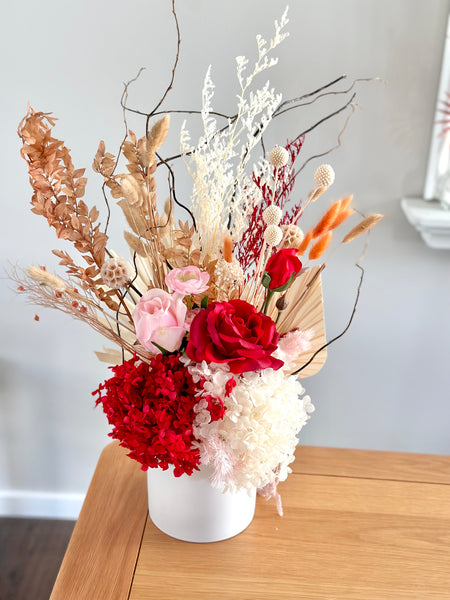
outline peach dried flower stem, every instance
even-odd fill
[[[342,243],[348,243],[360,235],[367,232],[379,222],[385,215],[379,214],[372,214],[367,217],[355,227],[346,235],[342,241]]]

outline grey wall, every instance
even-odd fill
[[[378,76],[387,80],[387,85],[370,83],[358,85],[359,106],[339,150],[326,159],[334,165],[338,177],[327,201],[353,191],[356,205],[364,212],[383,212],[387,216],[373,233],[365,265],[367,272],[357,315],[350,332],[329,349],[329,359],[320,374],[304,382],[317,410],[301,437],[305,444],[449,454],[450,450],[449,425],[450,252],[428,249],[402,216],[398,200],[403,195],[420,195],[423,187],[449,0],[318,0],[293,2],[290,11],[289,38],[279,50],[280,64],[270,75],[271,82],[288,98],[309,91],[343,73],[352,78]],[[133,77],[141,65],[148,69],[130,92],[130,105],[144,109],[153,106],[167,83],[174,52],[174,33],[168,0],[120,2],[43,0],[39,2],[9,3],[0,24],[1,96],[1,253],[4,269],[29,263],[55,265],[49,250],[62,247],[44,221],[28,212],[30,190],[15,131],[29,101],[38,110],[53,111],[60,119],[55,133],[72,149],[74,164],[89,167],[101,137],[114,153],[124,135],[119,102],[123,82]],[[108,442],[106,421],[89,394],[108,373],[92,354],[104,341],[84,326],[53,312],[28,306],[11,292],[13,285],[2,279],[0,294],[0,512],[58,514],[57,504],[67,507],[72,494],[84,494],[102,447]],[[216,109],[232,112],[234,103],[234,57],[240,53],[252,58],[256,32],[268,38],[285,5],[278,0],[216,1],[194,0],[177,4],[182,36],[182,53],[176,83],[166,105],[173,108],[199,107],[202,78],[210,62],[217,92]],[[352,266],[363,246],[359,241],[335,254],[324,274],[325,303],[329,338],[341,331],[350,314],[359,272]],[[336,102],[319,103],[274,124],[268,143],[283,142],[289,134],[301,130]],[[307,138],[303,155],[333,146],[344,116]],[[296,195],[306,194],[316,162],[298,178]],[[92,173],[87,200],[102,206],[98,180]],[[168,146],[177,149],[180,120],[174,119]],[[180,176],[178,193],[188,197],[188,181]],[[111,234],[119,240],[122,224],[118,222]],[[131,118],[130,125],[138,131],[142,123]]]

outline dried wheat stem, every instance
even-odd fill
[[[379,214],[374,214],[367,217],[355,227],[346,235],[342,241],[342,243],[348,243],[360,235],[368,231],[378,223],[385,215]]]
[[[258,286],[262,263],[263,263],[266,249],[268,244],[264,240],[261,250],[252,280],[249,293],[249,302],[254,303],[253,301],[258,290]]]
[[[275,170],[274,181],[272,193],[271,204],[274,204],[275,200],[276,189],[278,180],[279,167],[276,167]]]

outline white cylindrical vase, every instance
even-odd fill
[[[200,471],[194,471],[191,476],[184,474],[179,477],[174,477],[172,467],[165,471],[159,468],[147,469],[149,516],[158,529],[170,536],[183,541],[203,543],[220,541],[235,536],[248,527],[254,517],[256,497],[256,489],[249,494],[244,490],[233,493],[223,493],[212,487],[210,481],[211,471],[209,467],[200,466]]]

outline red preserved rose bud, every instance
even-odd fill
[[[270,278],[268,285],[264,285],[270,290],[281,291],[280,287],[286,289],[285,286],[298,275],[302,268],[302,264],[297,255],[297,249],[293,248],[286,248],[278,251],[269,258],[266,265],[265,272]]]
[[[227,302],[211,302],[206,309],[200,311],[192,321],[186,353],[189,358],[197,362],[205,361],[209,363],[227,363],[232,373],[236,374],[268,368],[279,369],[284,363],[270,355],[276,350],[279,337],[275,324],[271,318],[257,311],[254,306],[242,300],[231,300]]]

